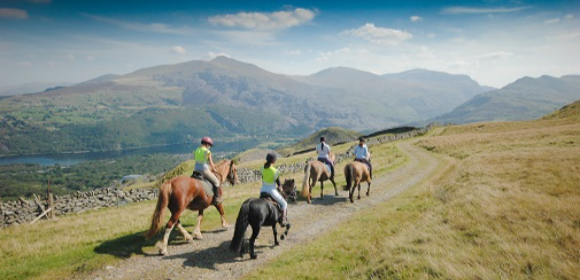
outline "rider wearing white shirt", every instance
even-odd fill
[[[331,174],[330,178],[333,179],[334,177],[334,163],[330,160],[329,155],[331,151],[331,149],[329,145],[325,143],[325,137],[323,136],[321,137],[320,138],[320,145],[316,145],[316,151],[318,155],[318,160],[330,166],[331,170]]]
[[[370,162],[370,153],[366,144],[364,144],[365,140],[362,136],[360,139],[359,137],[359,145],[355,146],[354,150],[355,160],[356,161],[361,162],[367,165],[369,169],[369,172],[372,180],[372,166]]]

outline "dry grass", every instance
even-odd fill
[[[439,154],[447,162],[434,178],[377,207],[360,212],[342,226],[307,245],[297,247],[266,267],[252,274],[248,278],[264,279],[273,275],[285,279],[552,279],[577,279],[580,274],[580,123],[577,118],[554,119],[540,121],[503,123],[484,123],[447,128],[441,136],[426,137],[419,145]]]

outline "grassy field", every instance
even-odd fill
[[[362,211],[338,228],[307,245],[297,247],[245,278],[252,279],[264,279],[274,276],[279,279],[578,279],[580,271],[580,111],[576,103],[576,111],[555,115],[540,121],[497,123],[484,123],[446,128],[442,135],[422,138],[419,145],[432,152],[444,162],[436,176],[414,187],[402,195],[374,208]]]
[[[434,176],[410,189],[403,194],[376,207],[360,211],[351,219],[308,244],[295,247],[247,277],[254,279],[366,279],[577,279],[580,274],[580,120],[580,110],[551,116],[543,120],[527,122],[487,123],[448,127],[440,134],[423,137],[418,144],[441,160],[442,164]],[[147,228],[154,206],[154,201],[63,217],[55,221],[43,221],[32,226],[25,225],[0,230],[0,279],[57,279],[97,269],[131,256],[137,257],[156,252],[153,241],[145,241],[141,235]],[[406,157],[392,143],[371,147],[374,162],[382,168],[375,170],[375,177],[405,164]],[[259,182],[226,188],[225,195],[227,220],[234,223],[240,205],[247,197],[256,196]],[[217,211],[210,209],[206,214],[202,231],[220,227]],[[186,228],[191,231],[197,216],[189,212],[181,219]],[[311,153],[280,160],[277,164],[299,162],[315,155]],[[243,163],[242,167],[257,169],[262,161]],[[332,147],[337,154],[347,149],[349,145]],[[344,185],[344,179],[338,171],[337,185]],[[171,242],[182,242],[175,231]],[[291,176],[301,182],[302,174],[298,174]],[[318,196],[320,188],[316,187],[312,196]],[[192,172],[186,163],[185,173]],[[344,162],[336,168],[341,171]]]
[[[43,220],[33,225],[24,225],[0,229],[0,279],[60,279],[102,268],[125,258],[158,253],[154,243],[162,237],[158,236],[150,240],[145,240],[142,235],[149,225],[150,218],[155,206],[155,200],[116,208],[103,209],[76,215],[62,216],[52,221]],[[224,194],[226,218],[230,223],[234,224],[241,203],[249,197],[255,197],[260,187],[258,182],[226,188]],[[405,158],[393,145],[377,149],[376,160],[381,161],[384,167],[376,171],[379,175],[389,168],[395,168],[403,163]],[[213,207],[205,212],[202,230],[213,230],[221,227],[218,212]],[[197,214],[188,210],[181,218],[183,224],[190,232],[195,227]],[[304,160],[315,155],[310,153],[291,158],[280,159],[277,164],[289,164]],[[194,162],[188,161],[183,163],[181,174],[191,174]],[[299,190],[303,176],[302,172],[291,175],[282,175],[282,178],[295,178]],[[262,160],[244,163],[239,167],[259,169]],[[181,235],[174,231],[170,242],[182,242]],[[344,152],[349,148],[349,144],[333,147],[336,152]],[[337,172],[337,185],[345,185],[342,172]],[[321,194],[318,186],[313,189],[313,197]],[[166,211],[166,221],[169,217],[169,211]],[[344,162],[337,167],[340,171]]]

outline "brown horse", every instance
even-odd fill
[[[358,185],[358,199],[361,199],[360,193],[361,185],[360,187],[361,182],[368,182],[368,188],[366,194],[369,197],[371,182],[370,173],[366,164],[359,162],[350,162],[345,166],[344,171],[345,176],[347,184],[346,188],[349,190],[349,198],[352,204],[354,202],[353,197],[355,189]]]
[[[331,181],[334,187],[335,195],[338,196],[337,188],[333,178],[330,178],[331,172],[327,168],[325,164],[317,160],[313,161],[310,161],[306,166],[304,170],[305,175],[303,181],[301,195],[307,199],[309,204],[311,201],[311,195],[312,189],[316,182],[320,181],[321,185],[321,199],[324,199],[323,190],[324,189],[323,182],[327,180]],[[334,154],[329,153],[330,160],[334,163]]]
[[[190,177],[180,176],[162,184],[158,198],[157,204],[151,222],[151,226],[145,236],[149,238],[153,237],[160,229],[165,207],[170,209],[172,215],[166,226],[162,247],[160,249],[160,254],[164,256],[167,252],[167,246],[170,233],[176,224],[188,242],[192,242],[193,238],[183,227],[180,223],[179,218],[183,211],[187,209],[199,211],[198,219],[196,227],[193,233],[197,239],[202,239],[200,228],[203,217],[204,209],[208,208],[212,203],[213,197],[206,195],[203,187],[200,181]],[[237,181],[237,168],[232,160],[224,160],[216,165],[217,170],[216,175],[222,185],[227,179],[233,187]],[[223,205],[221,203],[215,206],[221,215],[222,227],[227,230],[228,225],[225,219]],[[219,187],[220,196],[224,187]]]

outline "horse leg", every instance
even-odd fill
[[[339,196],[337,189],[336,184],[334,180],[334,178],[331,178],[330,180],[332,183],[334,187],[335,192],[335,196]]]
[[[176,224],[179,224],[179,217],[183,210],[180,209],[172,213],[172,215],[166,226],[166,227],[163,239],[163,244],[161,245],[160,252],[159,250],[160,255],[166,255],[168,251],[167,250],[168,243],[170,235],[170,234],[172,230]]]
[[[353,202],[354,204],[353,195],[354,197],[354,193],[356,189],[356,185],[353,185],[349,190],[349,198],[352,204]]]
[[[369,180],[368,184],[367,193],[366,191],[366,196],[369,196],[370,195],[370,191],[371,183]]]
[[[219,203],[221,204],[219,204],[215,206],[217,209],[220,215],[221,220],[222,224],[222,228],[225,230],[226,230],[231,227],[230,226],[227,222],[225,218],[225,212],[223,206],[223,204]]]
[[[358,189],[358,195],[357,199],[360,200],[361,198],[360,193],[361,189],[361,185],[359,180],[357,183]]]
[[[291,226],[290,223],[287,223],[286,226],[286,228],[284,232],[281,236],[281,238],[280,236],[281,240],[284,240],[286,235],[287,235],[289,230]]]
[[[162,243],[159,253],[161,255],[166,255],[168,251],[167,252],[167,247],[170,234],[174,226],[174,225],[169,226],[169,222],[168,225],[166,227]]]
[[[182,223],[178,223],[177,226],[180,231],[184,237],[187,243],[193,243],[193,238],[181,224]]]
[[[193,233],[195,239],[202,240],[203,238],[200,228],[201,228],[201,224],[203,219],[203,210],[199,210],[197,223]]]
[[[274,242],[275,246],[278,246],[279,244],[277,237],[277,225],[275,222],[274,225],[272,227],[274,239]]]
[[[261,225],[257,223],[253,223],[251,224],[252,228],[252,233],[249,244],[250,248],[249,247],[250,253],[250,254],[251,259],[255,259],[257,258],[257,254],[256,256],[254,248],[256,238],[259,234],[261,227]]]
[[[320,199],[323,200],[324,200],[323,190],[324,188],[322,180],[320,183],[321,183],[321,190]]]

